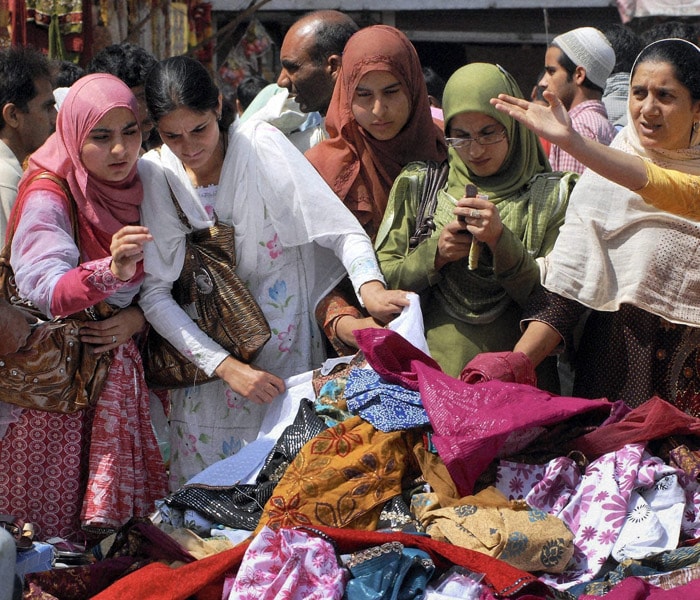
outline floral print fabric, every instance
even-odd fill
[[[308,371],[323,361],[321,337],[315,329],[307,291],[308,285],[305,266],[298,249],[283,247],[270,219],[266,216],[257,245],[259,270],[246,283],[266,316],[272,332],[271,338],[254,361],[256,365],[283,378]],[[216,462],[235,454],[245,445],[256,439],[266,410],[265,406],[254,404],[236,393],[220,379],[208,384],[172,391],[170,488],[174,491],[183,486],[189,479]],[[211,210],[210,199],[217,186],[199,189],[204,206]]]
[[[403,437],[411,435],[405,432],[382,433],[358,416],[348,420],[322,432],[304,446],[283,476],[265,507],[259,526],[267,525],[271,528],[317,525],[372,530],[376,528],[382,506],[402,491],[402,481],[408,468],[411,444]]]
[[[685,537],[697,537],[700,532],[698,513],[700,498],[697,484],[688,480],[682,472],[667,466],[661,460],[646,453],[642,444],[630,444],[617,451],[606,454],[589,464],[582,472],[570,458],[560,457],[544,465],[528,465],[501,461],[498,472],[497,488],[511,499],[524,498],[529,505],[560,517],[574,533],[575,553],[566,571],[558,576],[542,576],[544,582],[558,589],[567,589],[576,584],[590,581],[597,577],[610,557],[620,560],[643,557],[677,547],[682,527]]]
[[[280,598],[287,600],[341,600],[345,586],[346,572],[338,563],[333,546],[327,541],[303,531],[284,529],[275,532],[265,526],[252,541],[245,554],[228,599],[233,600],[274,600]]]

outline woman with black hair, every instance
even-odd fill
[[[313,317],[315,303],[347,273],[359,298],[373,316],[388,322],[408,301],[403,292],[386,290],[370,241],[361,226],[306,160],[278,129],[256,118],[230,126],[219,91],[206,69],[197,61],[180,55],[161,62],[151,71],[146,83],[146,101],[165,146],[144,156],[139,167],[146,192],[141,216],[155,238],[145,251],[146,276],[140,303],[153,328],[209,375],[215,373],[219,379],[209,383],[171,392],[171,488],[177,488],[208,465],[233,454],[257,436],[267,403],[284,391],[283,378],[318,367],[324,358],[322,337]],[[172,297],[172,286],[182,270],[187,230],[179,219],[171,197],[171,191],[194,229],[210,227],[215,219],[235,227],[236,272],[248,286],[269,322],[273,334],[252,365],[240,362],[203,332]]]

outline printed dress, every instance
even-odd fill
[[[312,313],[306,288],[305,262],[298,248],[283,248],[271,221],[266,214],[261,236],[257,243],[259,267],[246,282],[266,316],[272,332],[271,338],[254,361],[256,365],[283,378],[309,370],[319,365],[323,358],[321,338],[308,316]],[[171,456],[170,487],[174,490],[182,486],[185,482],[211,464],[234,454],[257,437],[267,407],[249,401],[237,394],[221,379],[210,383],[171,392]],[[197,190],[205,208],[210,215],[218,186],[209,186]]]

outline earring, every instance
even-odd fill
[[[700,127],[700,122],[694,122],[692,128],[694,132],[697,132]]]
[[[216,116],[217,121],[220,121],[222,117],[221,113],[217,113]]]

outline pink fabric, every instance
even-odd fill
[[[617,132],[615,128],[608,119],[604,104],[598,100],[589,100],[579,104],[569,111],[573,129],[583,136],[607,145],[611,143]],[[553,171],[567,171],[583,173],[585,166],[579,161],[553,144],[549,153],[549,161]]]
[[[131,173],[122,181],[116,184],[101,182],[90,176],[81,161],[81,149],[89,133],[106,113],[114,108],[123,107],[132,111],[137,123],[137,102],[131,90],[120,79],[108,74],[93,74],[82,78],[72,86],[62,105],[57,117],[56,132],[50,136],[43,146],[31,155],[28,168],[20,184],[17,201],[21,212],[21,199],[26,192],[26,184],[37,172],[48,171],[66,180],[78,207],[79,219],[81,227],[81,248],[92,258],[98,258],[108,254],[112,235],[126,224],[135,223],[139,221],[139,207],[143,197],[142,187],[135,164]]]
[[[51,299],[51,315],[60,317],[70,315],[90,307],[107,298],[122,288],[132,285],[131,281],[126,282],[118,279],[111,270],[111,255],[97,260],[80,263],[80,268],[72,269],[66,273],[56,282]]]
[[[153,511],[155,501],[167,494],[167,479],[151,424],[149,395],[144,379],[141,357],[136,344],[131,340],[115,349],[113,362],[99,400],[93,423],[93,436],[89,454],[89,479],[81,514],[82,521],[89,524],[116,528],[127,522],[132,516],[145,517]]]
[[[419,389],[417,376],[414,363],[418,362],[437,370],[441,370],[436,361],[414,346],[398,333],[388,329],[367,328],[353,332],[359,347],[363,352],[369,364],[385,381],[402,386],[414,391]]]
[[[493,381],[472,385],[463,382],[414,360],[412,364],[417,373],[422,401],[435,432],[432,439],[452,478],[462,496],[472,494],[476,480],[507,442],[512,443],[515,436],[521,436],[536,427],[551,425],[568,419],[578,414],[598,409],[609,410],[612,405],[606,400],[593,400],[556,396],[531,386]]]
[[[287,600],[329,600],[342,598],[345,586],[345,570],[339,566],[333,546],[327,541],[305,532],[288,529],[281,529],[276,532],[265,526],[252,541],[245,554],[232,588],[229,600],[274,600],[281,597]]]
[[[655,586],[646,581],[636,577],[626,578],[603,596],[591,595],[584,594],[579,596],[579,600],[595,600],[603,597],[607,600],[688,600],[696,598],[700,598],[700,580],[695,580],[683,585],[670,589],[663,589]]]
[[[605,424],[595,430],[576,439],[570,448],[584,453],[590,460],[609,452],[617,450],[627,444],[640,442],[645,443],[651,440],[664,438],[670,435],[700,435],[700,419],[691,416],[662,399],[657,397],[653,397],[643,404],[627,413],[622,419],[615,423]]]
[[[460,379],[466,383],[474,384],[494,380],[524,384],[533,386],[537,385],[536,373],[530,360],[523,352],[492,352],[479,354],[466,365],[460,375]]]

